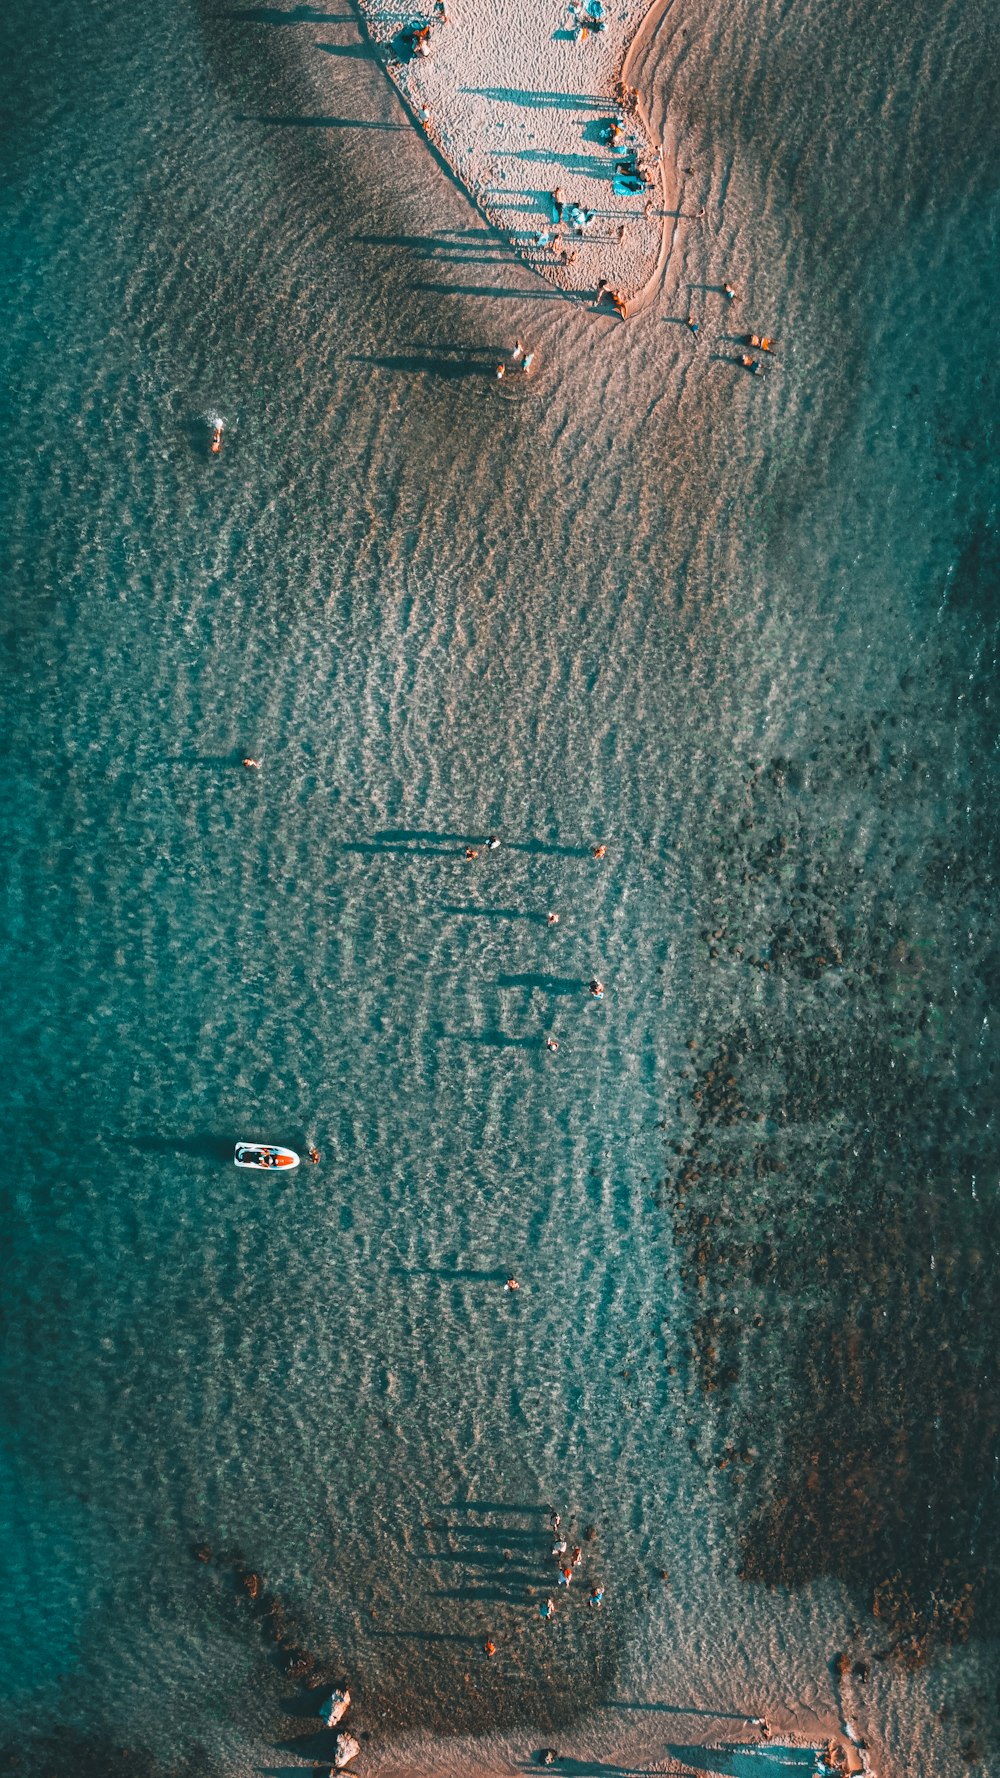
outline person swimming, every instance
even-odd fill
[[[214,423],[214,427],[211,448],[212,454],[220,454],[222,438],[224,426],[224,422],[220,419]]]
[[[596,998],[604,998],[604,986],[597,978],[593,978],[589,984],[589,991],[590,995]]]

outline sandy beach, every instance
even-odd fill
[[[416,121],[480,209],[537,271],[565,291],[594,293],[603,283],[633,308],[660,269],[674,215],[673,181],[659,142],[653,138],[640,95],[629,81],[631,52],[659,9],[619,0],[579,0],[570,7],[557,1],[513,15],[499,0],[451,0],[410,16],[379,0],[360,0],[361,10],[382,61]]]
[[[828,1737],[784,1731],[767,1736],[755,1722],[726,1724],[730,1732],[720,1736],[717,1723],[710,1728],[696,1717],[679,1714],[666,1732],[645,1726],[625,1727],[618,1712],[600,1709],[567,1736],[528,1729],[516,1735],[447,1738],[418,1735],[394,1741],[383,1749],[369,1744],[364,1755],[365,1778],[392,1778],[402,1770],[411,1778],[496,1778],[546,1770],[566,1778],[723,1778],[878,1778],[866,1752],[842,1732]]]

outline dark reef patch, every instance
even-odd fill
[[[1000,1383],[994,1330],[1000,1325],[1000,1286],[992,1260],[1000,1238],[1000,1143],[995,1125],[996,1051],[985,1020],[1000,971],[989,906],[996,860],[996,785],[986,761],[970,760],[968,797],[960,811],[913,750],[911,734],[927,749],[931,688],[911,680],[895,712],[880,711],[856,726],[831,724],[809,757],[754,762],[713,805],[702,931],[706,1008],[728,1002],[692,1035],[682,1081],[680,1135],[675,1129],[657,1199],[670,1218],[692,1320],[668,1357],[699,1401],[693,1447],[718,1498],[727,1489],[744,1580],[794,1588],[826,1574],[847,1583],[872,1621],[869,1658],[919,1666],[938,1645],[1000,1631],[1000,1525],[988,1509],[1000,1437]],[[970,743],[985,714],[983,686],[962,717]],[[950,930],[959,919],[967,936],[966,957],[956,972]],[[955,683],[953,660],[935,663]]]
[[[68,1772],[76,1778],[211,1778],[219,1769],[201,1745],[194,1744],[178,1759],[165,1765],[140,1743],[130,1746],[93,1734],[81,1733],[77,1727],[54,1725],[43,1732],[24,1736],[0,1746],[0,1772],[29,1775],[33,1778],[65,1778]]]

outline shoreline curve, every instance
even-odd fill
[[[404,14],[382,0],[353,0],[354,10],[382,68],[439,160],[483,216],[526,265],[567,297],[592,299],[601,287],[628,315],[645,306],[661,279],[676,233],[676,176],[651,128],[641,97],[628,83],[629,70],[672,0],[638,6],[631,0],[557,0],[514,23],[500,0],[431,0],[431,8]],[[601,16],[599,31],[583,21]]]

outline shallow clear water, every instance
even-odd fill
[[[989,1770],[997,1619],[995,1291],[996,372],[990,331],[997,119],[986,8],[667,11],[639,74],[685,172],[684,209],[660,299],[626,330],[564,303],[515,264],[430,159],[367,59],[347,19],[167,4],[140,20],[112,1],[5,13],[12,116],[4,203],[6,1099],[2,1514],[6,1607],[0,1632],[4,1739],[38,1767],[238,1773],[315,1752],[304,1679],[348,1674],[367,1730],[566,1724],[599,1704],[669,1703],[668,1744],[684,1747],[716,1709],[823,1727],[848,1709],[888,1772]],[[245,1135],[321,1148],[322,1165],[262,1184],[231,1167],[231,1142]],[[546,1626],[550,1504],[585,1542],[582,1575]],[[762,384],[732,362],[749,327],[773,329],[780,351]],[[517,334],[539,351],[531,384],[496,386],[492,364]],[[495,830],[504,845],[467,863],[464,847]],[[207,452],[213,413],[227,419],[222,459]]]

